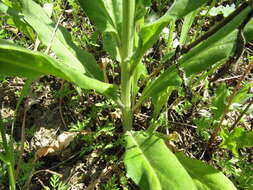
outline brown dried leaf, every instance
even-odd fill
[[[75,137],[78,133],[76,132],[62,132],[57,138],[57,140],[54,140],[50,146],[43,147],[37,150],[36,154],[35,154],[37,159],[47,156],[49,154],[50,154],[61,151],[66,148]]]
[[[36,154],[35,155],[37,159],[38,159],[47,155],[50,153],[52,153],[56,151],[56,148],[52,146],[46,146],[48,147],[43,147],[37,150]]]

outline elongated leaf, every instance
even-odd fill
[[[236,44],[237,36],[237,31],[236,29],[251,10],[248,6],[242,13],[241,13],[216,33],[203,42],[183,56],[179,61],[179,64],[183,67],[185,71],[187,76],[203,71],[209,68],[213,65],[222,60],[227,59],[231,55],[234,50]],[[171,66],[154,81],[148,86],[144,90],[143,94],[140,99],[141,102],[148,97],[152,96],[158,93],[162,90],[168,86],[180,85],[181,80],[177,73],[177,70],[175,66]]]
[[[180,44],[182,45],[186,44],[188,35],[188,33],[191,27],[196,16],[198,12],[198,10],[195,10],[184,17],[184,21],[181,32],[180,37]]]
[[[154,119],[158,117],[160,113],[160,112],[162,109],[167,103],[170,96],[173,91],[174,89],[175,91],[175,87],[171,86],[166,89],[165,89],[158,94],[157,94],[152,97],[152,101],[154,106],[153,117]]]
[[[145,65],[143,63],[139,63],[141,64],[138,64],[137,68],[136,68],[132,78],[132,102],[135,102],[136,101],[136,97],[139,90],[140,89],[138,85],[138,82],[141,77],[145,77],[147,75],[147,71]]]
[[[162,139],[159,138],[153,135],[151,136],[145,133],[139,132],[127,132],[126,137],[127,145],[124,160],[127,169],[127,173],[134,181],[137,184],[144,190],[185,190],[186,187],[189,190],[197,190],[192,180],[172,152],[167,148]]]
[[[24,49],[11,44],[4,40],[0,40],[0,75],[11,76],[17,76],[33,78],[42,75],[53,75],[64,79],[72,82],[84,89],[93,89],[100,93],[108,96],[114,99],[116,98],[116,90],[115,86],[97,80],[86,76],[80,71],[73,68],[66,64],[61,63],[50,57],[40,53]]]
[[[236,190],[236,189],[232,182],[225,176],[219,171],[208,165],[207,165],[200,161],[195,159],[190,158],[186,156],[181,153],[177,153],[176,155],[181,164],[182,164],[192,178],[198,190]]]
[[[93,56],[80,48],[74,44],[71,38],[70,34],[66,29],[59,25],[54,36],[54,32],[56,29],[56,24],[50,19],[45,11],[37,4],[32,0],[22,0],[23,4],[23,8],[22,13],[23,11],[24,18],[32,27],[37,33],[40,39],[45,45],[50,47],[55,53],[60,60],[70,67],[72,67],[89,76],[97,79],[103,81],[103,72],[99,68]]]

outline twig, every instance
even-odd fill
[[[253,11],[251,11],[243,21],[238,28],[237,39],[235,45],[235,50],[233,55],[227,60],[225,64],[222,65],[222,66],[214,76],[213,78],[209,79],[209,81],[214,82],[218,79],[226,74],[229,70],[233,64],[237,67],[237,64],[239,60],[242,56],[244,54],[246,41],[243,32],[243,30],[246,25],[252,17],[253,13]]]
[[[240,115],[237,119],[229,129],[229,131],[232,131],[237,125],[241,119],[249,109],[253,103],[253,97],[252,99],[248,104],[245,109],[244,109]]]
[[[64,97],[60,96],[59,105],[59,109],[60,115],[62,122],[65,127],[66,129],[67,127],[67,126],[63,116],[62,107],[63,98]],[[61,83],[61,89],[60,89],[62,92],[64,85],[64,81],[60,81]]]
[[[231,81],[235,79],[237,79],[241,77],[241,75],[237,75],[239,76],[235,76],[221,79],[220,79],[215,82],[222,82],[227,81]]]
[[[45,52],[47,54],[48,54],[51,47],[54,39],[59,25],[61,21],[62,16],[63,18],[63,13],[62,13],[59,18],[57,22],[57,24],[56,24],[54,29],[49,43]]]
[[[172,124],[184,126],[194,128],[196,129],[198,127],[190,124],[178,122],[171,121],[167,121]]]
[[[228,102],[222,116],[220,121],[218,125],[212,134],[208,142],[206,150],[207,149],[208,151],[206,152],[210,152],[207,154],[211,155],[212,153],[212,149],[214,145],[213,145],[216,138],[218,134],[221,130],[222,126],[222,124],[229,110],[229,108],[231,105],[234,97],[241,86],[241,82],[244,80],[247,75],[251,70],[253,67],[253,62],[250,62],[244,73],[239,80],[231,95],[229,97]]]
[[[24,111],[22,120],[21,133],[21,140],[20,145],[19,156],[17,164],[17,167],[15,173],[16,171],[16,177],[17,179],[20,171],[20,170],[23,158],[22,160],[22,158],[24,151],[25,135],[25,129],[26,121],[27,111],[28,111],[30,106],[29,105],[29,98],[27,98],[24,105]],[[31,88],[29,94],[31,94],[31,90],[32,92]]]

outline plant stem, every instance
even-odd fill
[[[124,130],[127,131],[132,129],[132,120],[131,89],[131,81],[130,68],[130,64],[129,60],[131,56],[133,51],[134,33],[134,21],[135,1],[133,0],[124,0],[123,3],[123,19],[121,39],[121,99],[124,106],[122,109],[122,117]]]
[[[2,117],[0,112],[0,127],[1,135],[3,143],[3,146],[5,151],[5,155],[4,157],[6,162],[5,163],[7,166],[9,178],[9,189],[11,190],[15,190],[15,178],[14,167],[13,154],[11,146],[13,146],[13,144],[12,143],[8,145],[8,141],[7,140],[4,126],[2,122]],[[12,141],[12,139],[9,140]]]
[[[15,180],[14,169],[13,165],[9,162],[7,165],[8,172],[9,178],[9,186],[10,190],[15,190],[16,189],[15,184]]]

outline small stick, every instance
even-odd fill
[[[218,134],[221,130],[222,128],[222,124],[225,119],[226,116],[232,103],[232,101],[237,92],[241,86],[241,82],[244,80],[247,75],[251,70],[253,67],[253,60],[248,66],[244,73],[239,80],[231,95],[229,96],[228,103],[224,111],[220,121],[218,125],[212,134],[208,142],[207,147],[206,149],[211,151],[209,154],[210,156],[212,153],[212,151],[211,150],[213,146],[215,140]]]
[[[252,99],[248,104],[247,106],[240,115],[237,119],[229,129],[229,131],[232,131],[237,125],[241,119],[249,109],[253,103],[253,97]]]
[[[198,127],[190,124],[178,122],[171,121],[167,121],[172,124],[184,126],[194,128],[196,129]]]
[[[45,53],[48,54],[51,48],[52,44],[53,41],[57,31],[59,25],[61,21],[61,19],[63,15],[63,13],[62,13],[59,18],[57,22],[57,24],[56,24],[51,37],[50,41],[46,50]]]
[[[67,126],[63,116],[62,108],[63,98],[64,97],[60,96],[59,105],[59,109],[60,115],[62,122],[65,127],[66,129],[67,127]],[[64,81],[60,81],[61,83],[61,89],[59,90],[63,90],[64,85]]]
[[[237,75],[239,76],[235,76],[221,79],[220,79],[215,82],[221,82],[228,81],[232,81],[232,80],[240,78],[242,75]]]

